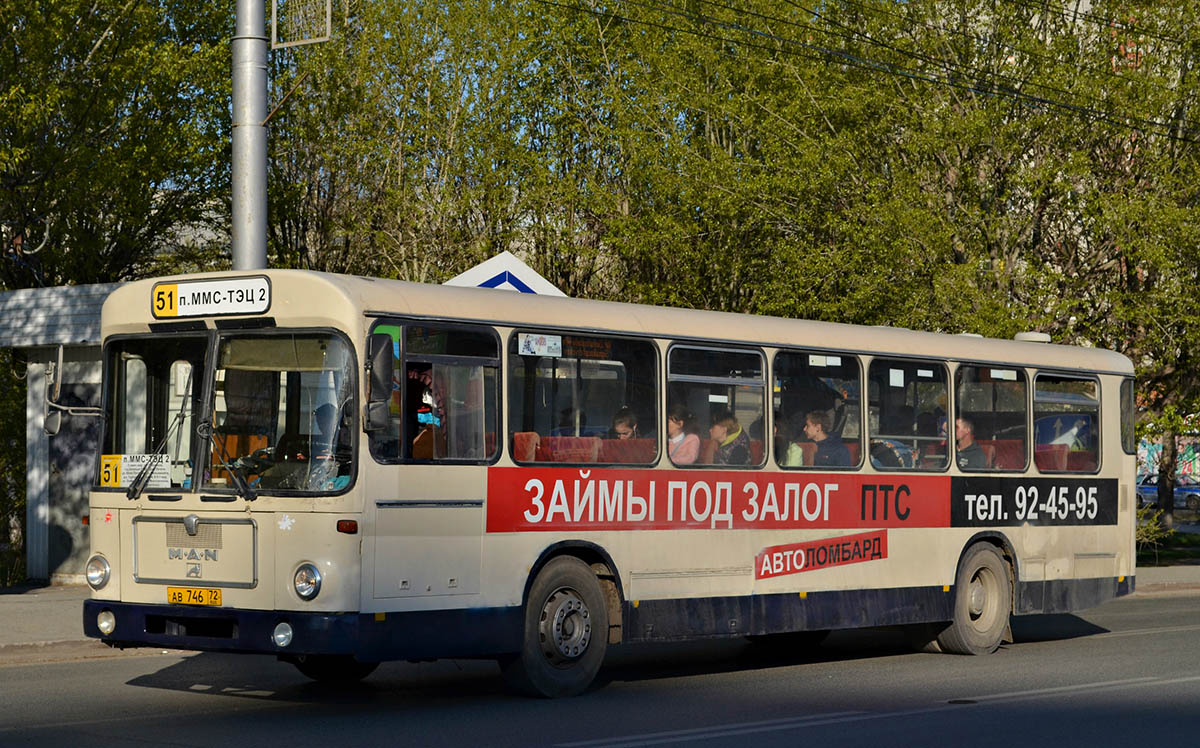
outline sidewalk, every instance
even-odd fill
[[[85,584],[60,586],[0,588],[0,665],[48,661],[67,658],[112,656],[121,653],[87,637],[82,634],[82,604],[91,591]],[[1200,565],[1177,565],[1165,567],[1140,567],[1136,579],[1136,596],[1168,594],[1200,594]],[[126,650],[133,654],[147,654],[161,650]]]

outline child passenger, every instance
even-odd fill
[[[695,463],[699,455],[700,443],[694,418],[690,412],[681,404],[676,404],[669,409],[667,416],[668,450],[671,461],[677,465],[687,465]]]

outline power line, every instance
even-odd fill
[[[1023,0],[1002,0],[1012,4],[1019,5],[1035,11],[1047,12],[1056,11],[1065,17],[1070,16],[1098,25],[1141,34],[1146,37],[1181,45],[1189,44],[1189,40],[1150,32],[1135,25],[1102,17],[1098,15],[1060,5],[1045,0],[1040,4],[1036,4]]]
[[[1200,142],[1194,138],[1173,134],[1176,124],[1150,119],[1116,115],[1090,107],[1027,93],[1011,87],[992,84],[984,86],[978,85],[989,81],[963,82],[946,75],[919,72],[893,63],[883,62],[845,51],[808,43],[747,27],[694,12],[657,4],[624,0],[624,4],[672,15],[706,25],[766,39],[788,47],[797,47],[815,53],[823,59],[830,57],[838,58],[850,66],[947,86],[986,96],[1001,96],[1019,103],[1033,104],[1089,116],[1092,120],[1109,124],[1122,129],[1138,129],[1130,125],[1133,121],[1163,131],[1160,135],[1173,140],[1192,143]],[[585,7],[554,2],[550,0],[537,0],[543,4],[584,13],[701,37],[763,50],[776,54],[784,51],[777,48],[702,32],[696,29],[688,29]],[[947,66],[947,73],[956,70]],[[811,59],[813,55],[799,55]]]
[[[1033,87],[1062,96],[1086,102],[1087,106],[1069,102],[1057,101],[1064,106],[1097,112],[1105,111],[1097,109],[1095,100],[1058,87],[1027,80],[997,72],[986,71],[971,65],[961,66],[948,62],[944,59],[902,49],[886,42],[878,40],[863,32],[831,19],[817,11],[798,4],[795,0],[785,0],[790,4],[799,9],[862,38],[870,44],[915,59],[940,67],[949,73],[958,73],[974,79],[984,85],[1000,80],[1009,82],[1012,86],[1026,86]],[[1159,121],[1129,115],[1120,115],[1131,121],[1147,124],[1151,127],[1165,127]],[[1194,129],[1199,129],[1195,123],[1183,121]],[[1011,92],[1017,88],[1009,88]],[[1023,91],[1018,92],[1025,96]]]
[[[954,28],[938,26],[892,12],[880,7],[872,7],[859,0],[840,0],[845,4],[854,6],[868,12],[878,13],[927,29],[963,37],[973,41],[1006,49],[1025,56],[1042,60],[1054,66],[1061,65],[1064,61],[1049,55],[1009,43],[994,36],[983,36]],[[1133,84],[1142,85],[1173,93],[1175,89],[1146,78],[1132,78],[1113,72],[1110,77]],[[1094,80],[1100,80],[1098,76],[1088,75]]]

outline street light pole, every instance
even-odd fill
[[[267,59],[268,41],[265,35],[265,5],[263,0],[236,0],[235,34],[232,44],[233,65],[232,92],[233,113],[232,144],[232,255],[234,270],[266,269],[267,201],[267,132],[264,122],[267,115]]]

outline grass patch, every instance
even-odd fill
[[[1181,564],[1200,564],[1200,534],[1173,531],[1161,537],[1157,543],[1139,543],[1136,563],[1140,566],[1165,566]],[[1196,511],[1176,510],[1174,514],[1175,524],[1192,524],[1197,522]],[[1139,521],[1143,518],[1139,511]]]

